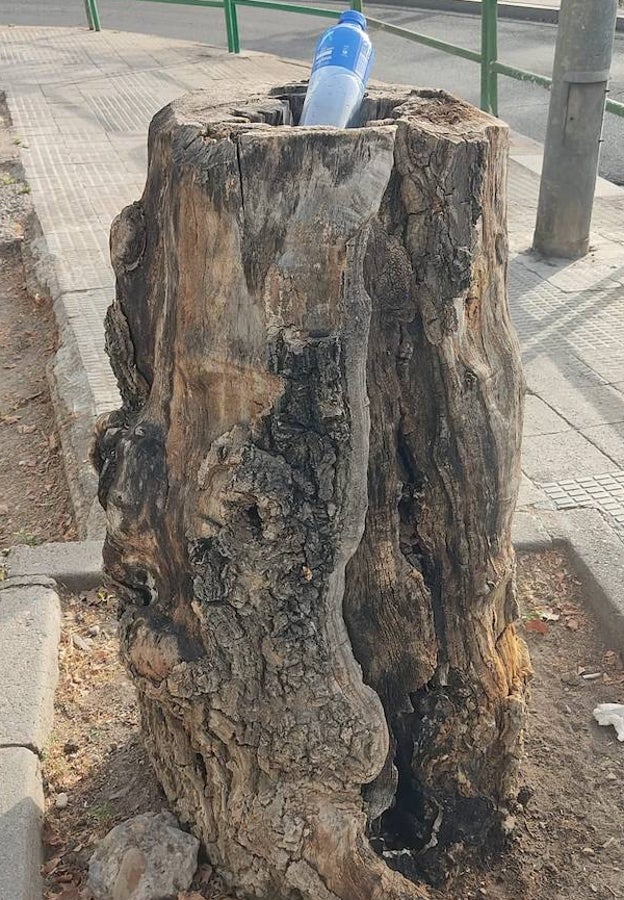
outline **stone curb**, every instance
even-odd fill
[[[62,456],[77,526],[80,534],[89,537],[102,535],[104,531],[104,515],[97,501],[97,476],[86,461],[88,457],[96,406],[76,341],[65,310],[54,257],[50,252],[32,199],[28,197],[28,210],[25,222],[24,239],[21,243],[21,253],[28,293],[32,296],[41,294],[52,299],[59,338],[59,346],[48,366],[47,377],[55,413],[55,420],[60,436]],[[12,164],[20,180],[27,184],[26,172],[21,152],[12,159]],[[13,129],[7,93],[2,91],[2,114]]]
[[[514,516],[512,528],[512,541],[516,550],[527,551],[537,551],[552,548],[552,539],[542,522],[540,516],[527,510],[517,510]]]
[[[34,547],[20,545],[12,548],[6,559],[7,568],[10,579],[46,576],[61,585],[71,590],[87,590],[101,585],[103,581],[102,558],[102,541],[96,540],[78,542],[50,543]]]
[[[42,575],[10,578],[0,584],[0,633],[2,637],[2,653],[0,657],[0,796],[0,900],[41,900],[42,831],[44,808],[44,799],[39,757],[43,750],[52,728],[54,693],[58,676],[57,658],[61,619],[60,602],[52,580]]]
[[[61,621],[60,601],[55,588],[58,583],[75,590],[92,588],[102,583],[102,541],[87,541],[71,543],[52,543],[35,547],[18,546],[12,549],[6,559],[8,577],[0,583],[0,632],[2,636],[2,652],[0,656],[0,843],[0,900],[41,900],[43,888],[41,875],[44,798],[39,758],[52,730],[55,688],[58,676],[57,658]]]
[[[96,405],[76,338],[64,302],[65,294],[59,286],[55,258],[50,252],[34,206],[29,216],[22,252],[28,289],[31,294],[41,293],[51,298],[59,337],[58,349],[48,365],[47,378],[59,433],[63,461],[79,535],[86,538],[100,537],[104,531],[104,516],[97,499],[97,477],[88,461],[96,412]]]
[[[43,861],[41,834],[44,810],[44,800],[39,759],[36,754],[23,747],[0,747],[0,900],[41,900],[43,887],[40,869]]]
[[[16,583],[10,579],[3,583],[0,592],[0,633],[2,637],[2,653],[0,657],[0,747],[25,747],[38,754],[42,752],[52,727],[54,693],[58,676],[57,653],[60,636],[61,613],[59,597],[52,588],[35,583],[25,584],[20,580]]]
[[[31,201],[25,223],[24,239],[21,244],[21,253],[28,293],[34,296],[41,294],[52,299],[60,345],[48,365],[47,377],[61,443],[62,457],[79,535],[89,538],[102,536],[105,529],[105,518],[97,499],[97,476],[88,462],[89,451],[97,408],[81,357],[79,348],[65,308],[64,294],[60,285],[54,256],[50,251],[34,205]],[[21,152],[12,161],[20,179],[27,184],[27,177]],[[13,127],[7,96],[4,92],[3,114]]]
[[[543,520],[551,536],[554,546],[563,546],[568,550],[574,568],[587,589],[588,598],[610,647],[620,652],[624,652],[624,593],[622,577],[624,570],[624,542],[619,535],[609,524],[599,509],[583,508],[559,513],[545,514]]]
[[[591,507],[557,512],[523,510],[518,512],[514,521],[513,539],[516,550],[530,551],[560,548],[566,552],[573,568],[583,583],[589,605],[595,614],[604,638],[608,640],[609,646],[619,652],[624,652],[624,589],[622,577],[624,570],[624,541],[608,522],[599,510]]]

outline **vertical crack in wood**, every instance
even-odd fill
[[[239,177],[241,200],[241,208],[244,213],[245,207],[245,200],[243,182],[243,175],[241,158],[240,147],[239,143],[236,141],[237,166],[238,164]]]

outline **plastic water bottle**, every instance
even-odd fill
[[[348,10],[341,14],[338,23],[323,33],[316,47],[309,84],[299,125],[326,125],[344,128],[350,124],[359,110],[374,58],[374,52],[366,30],[366,18],[360,11]]]

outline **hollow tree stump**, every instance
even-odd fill
[[[119,588],[122,656],[136,686],[150,756],[174,810],[198,834],[219,874],[236,894],[274,900],[401,900],[424,896],[416,880],[461,843],[490,844],[499,838],[514,792],[529,661],[512,625],[516,616],[511,521],[518,486],[523,382],[506,300],[506,127],[439,91],[370,92],[359,130],[292,129],[302,106],[302,90],[291,88],[252,104],[206,108],[200,92],[161,110],[150,126],[148,179],[142,200],[125,209],[112,226],[111,245],[118,289],[107,319],[107,344],[124,405],[100,424],[94,453],[108,525],[104,566]]]

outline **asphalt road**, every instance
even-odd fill
[[[372,32],[376,52],[374,77],[391,82],[445,88],[477,104],[479,100],[479,65],[379,32]],[[145,32],[221,45],[226,44],[222,11],[136,0],[97,0],[103,28]],[[242,48],[270,52],[295,59],[310,60],[317,34],[329,23],[322,19],[304,15],[243,8],[238,9]],[[556,35],[556,26],[540,23],[499,20],[499,58],[504,62],[550,76]],[[476,50],[480,47],[480,24],[477,17],[366,4],[370,15]],[[549,95],[544,89],[501,77],[499,81],[499,114],[516,130],[537,140],[544,141]],[[85,24],[84,0],[0,0],[0,24],[72,25]],[[605,120],[601,175],[624,185],[624,120],[608,114]],[[624,33],[616,36],[612,72],[611,97],[624,101]]]

